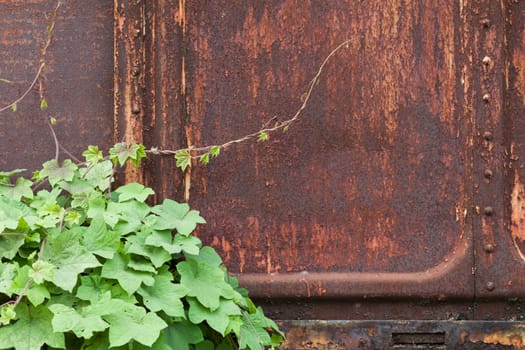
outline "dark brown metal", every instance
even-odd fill
[[[198,231],[199,236],[219,250],[231,270],[238,273],[242,284],[250,288],[252,295],[268,297],[399,297],[468,298],[473,297],[471,209],[473,165],[470,139],[473,126],[470,102],[460,97],[471,92],[457,77],[470,73],[466,64],[464,29],[472,24],[462,15],[470,9],[460,9],[458,3],[418,2],[393,3],[383,2],[314,2],[308,6],[295,6],[289,1],[265,2],[186,2],[187,52],[185,67],[188,122],[185,130],[188,138],[195,145],[217,144],[257,130],[276,114],[285,118],[296,111],[302,95],[318,66],[333,48],[348,38],[355,38],[348,49],[337,54],[327,66],[300,122],[291,126],[289,133],[272,136],[270,144],[240,145],[227,149],[207,167],[194,167],[191,174],[191,205],[199,209],[209,222]]]
[[[144,126],[143,121],[144,113],[140,106],[143,104],[145,83],[144,77],[139,74],[145,64],[144,58],[145,52],[145,38],[147,34],[145,14],[145,5],[143,0],[133,1],[114,0],[114,34],[115,38],[114,57],[114,121],[115,125],[114,134],[114,142],[143,143],[144,139],[143,132]],[[125,182],[143,182],[143,171],[128,164],[120,181]]]
[[[47,124],[48,115],[54,116],[57,120],[56,131],[61,144],[74,155],[82,159],[81,154],[90,144],[97,145],[106,151],[113,142],[112,98],[113,54],[113,18],[111,2],[91,0],[62,1],[52,36],[52,42],[47,51],[47,61],[43,72],[44,94],[49,106],[45,113],[40,110],[38,86],[34,88],[17,106],[16,112],[9,110],[0,113],[0,167],[2,171],[15,168],[28,168],[27,176],[41,167],[42,162],[54,157],[54,143]],[[0,1],[0,8],[0,63],[0,79],[10,79],[11,83],[0,82],[0,108],[17,99],[29,87],[37,72],[41,48],[47,37],[46,26],[57,1]]]
[[[184,128],[187,118],[185,104],[185,87],[183,71],[185,47],[184,35],[185,21],[185,1],[173,0],[156,0],[147,2],[145,18],[148,34],[145,38],[145,67],[143,73],[146,82],[143,126],[144,124],[143,137],[145,144],[171,150],[179,149],[187,145]],[[182,172],[175,165],[175,159],[171,157],[149,157],[146,163],[144,177],[146,184],[155,188],[155,201],[159,202],[167,197],[182,201],[184,190]]]
[[[479,130],[491,130],[495,142],[479,144],[477,167],[483,169],[490,168],[493,172],[490,183],[485,182],[478,190],[477,196],[479,203],[490,203],[494,213],[493,217],[478,216],[474,223],[474,231],[479,233],[476,240],[476,250],[481,251],[487,243],[498,248],[492,254],[477,254],[476,259],[476,298],[509,298],[521,296],[525,293],[525,276],[522,272],[525,268],[525,261],[523,253],[525,232],[523,222],[525,215],[523,208],[523,189],[522,180],[525,175],[522,164],[524,125],[521,119],[514,117],[525,113],[525,102],[522,97],[525,90],[521,71],[525,68],[523,51],[525,4],[511,1],[504,1],[498,4],[488,1],[480,1],[474,3],[474,9],[479,17],[492,19],[489,28],[480,30],[477,42],[473,46],[473,55],[480,57],[487,56],[491,58],[491,70],[479,69],[472,82],[476,89],[490,94],[490,106],[481,101],[474,106]]]

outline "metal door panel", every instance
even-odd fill
[[[294,114],[311,78],[326,55],[343,40],[352,39],[348,49],[339,52],[327,66],[299,123],[292,125],[287,134],[271,136],[270,143],[232,146],[206,167],[193,167],[185,184],[191,187],[191,205],[201,210],[209,223],[198,232],[200,236],[220,250],[229,267],[256,296],[281,297],[314,297],[429,296],[441,298],[473,296],[471,212],[471,149],[472,118],[466,118],[468,86],[462,80],[465,70],[464,39],[465,17],[459,5],[423,2],[359,2],[229,1],[202,2],[192,1],[185,4],[185,115],[184,132],[189,145],[219,144],[257,130],[275,115],[282,120]]]

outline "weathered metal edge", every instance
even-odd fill
[[[509,321],[426,321],[412,320],[408,321],[392,320],[346,321],[322,321],[316,320],[296,321],[285,320],[277,322],[286,333],[287,339],[280,350],[325,349],[486,349],[525,349],[525,322]]]

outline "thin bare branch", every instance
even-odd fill
[[[0,108],[0,112],[11,109],[19,103],[30,93],[37,83],[41,77],[45,66],[47,50],[51,43],[52,39],[53,29],[54,31],[58,11],[62,3],[60,0],[58,0],[56,5],[53,11],[47,30],[47,35],[45,43],[41,50],[39,66],[35,75],[32,81],[28,87],[21,96],[14,101],[9,104],[5,106]],[[41,95],[42,98],[42,92]]]
[[[276,120],[275,116],[265,123],[263,128],[255,132],[246,135],[240,138],[228,141],[219,145],[212,145],[200,147],[183,148],[176,150],[168,150],[153,148],[146,150],[146,153],[157,155],[174,155],[182,151],[186,151],[192,154],[192,158],[195,159],[208,152],[214,147],[225,149],[233,145],[257,139],[261,133],[270,134],[279,130],[282,130],[295,122],[300,118],[301,114],[308,104],[311,96],[326,65],[337,52],[344,48],[348,48],[352,40],[346,40],[333,49],[325,58],[319,67],[315,75],[309,84],[301,105],[296,111],[293,116],[283,121],[275,123],[273,127],[266,127],[267,125],[271,125],[271,121]]]

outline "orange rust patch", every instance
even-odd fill
[[[474,342],[481,341],[488,344],[495,344],[502,345],[513,346],[517,349],[525,349],[525,333],[523,329],[515,329],[508,331],[499,331],[488,334],[470,334],[470,340]]]
[[[525,260],[525,256],[518,244],[525,241],[525,188],[523,184],[517,171],[515,173],[513,188],[511,195],[511,205],[512,209],[511,220],[512,224],[511,227],[511,234],[513,238],[513,242],[516,249],[522,259]]]

